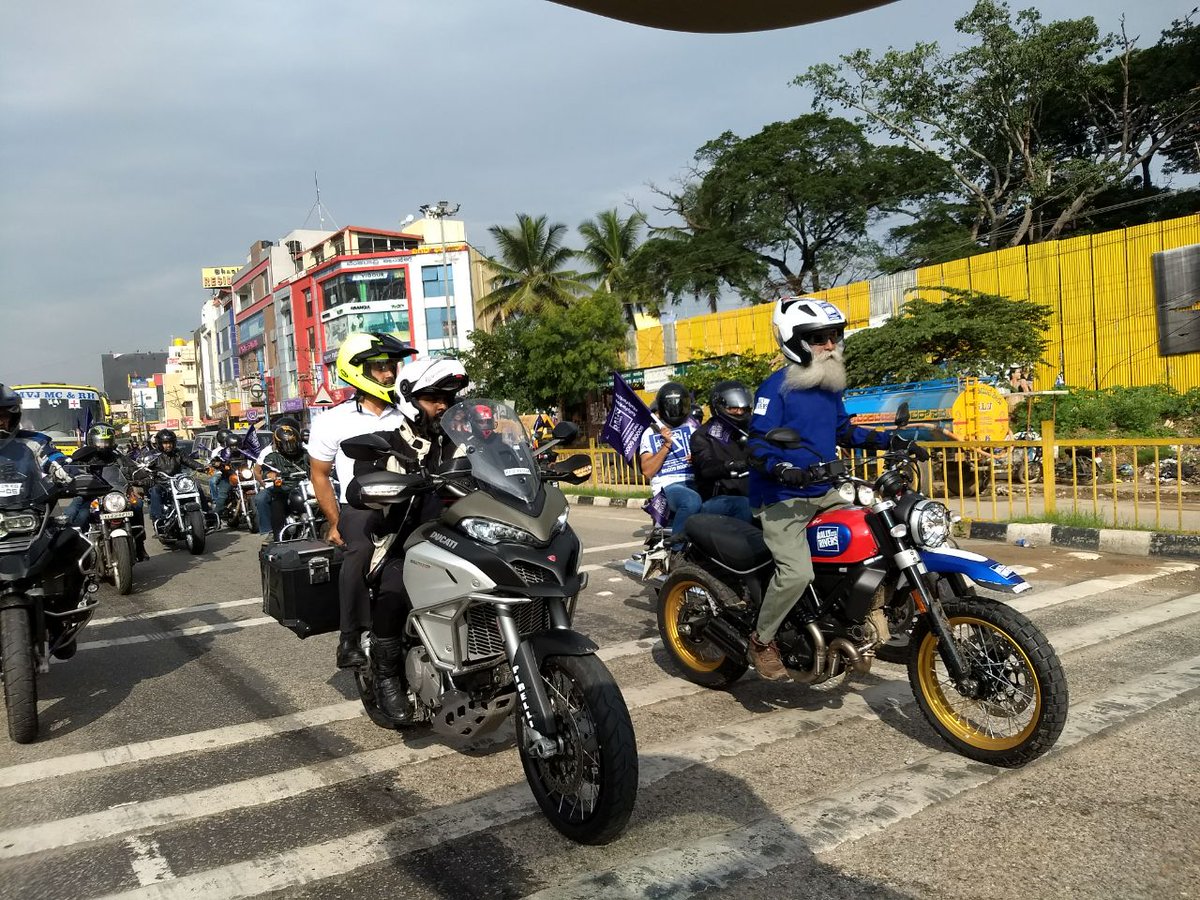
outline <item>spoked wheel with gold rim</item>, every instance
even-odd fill
[[[659,591],[658,626],[665,648],[688,680],[709,687],[723,687],[740,678],[749,667],[746,659],[734,659],[699,635],[700,628],[713,614],[713,610],[734,603],[738,600],[729,588],[698,567],[686,564],[675,568]]]
[[[924,615],[919,621],[912,638],[916,648],[908,660],[909,681],[920,708],[937,732],[965,756],[994,765],[1016,767],[1037,758],[1052,747],[1065,725],[1068,705],[1068,685],[1055,651],[1040,630],[1022,614],[1001,603],[986,599],[961,597],[941,601],[957,647],[969,669],[969,683],[961,688],[952,681],[939,651],[939,643]]]

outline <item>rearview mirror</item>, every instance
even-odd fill
[[[770,430],[765,437],[768,442],[787,449],[798,449],[802,444],[802,440],[799,434],[795,430],[790,428],[781,427]]]
[[[390,442],[380,434],[367,434],[346,439],[340,443],[340,448],[349,458],[364,461],[375,461],[385,456],[393,450]]]
[[[579,429],[574,423],[567,421],[563,421],[556,424],[552,431],[552,437],[561,442],[569,442],[575,439],[579,433]]]
[[[910,409],[908,401],[904,401],[897,407],[894,424],[896,428],[902,428],[906,426],[910,419]]]
[[[593,466],[591,458],[588,454],[580,453],[558,460],[547,468],[554,479],[573,484],[580,484],[588,480],[592,476]]]
[[[354,478],[347,489],[347,503],[358,509],[380,509],[390,504],[405,500],[429,484],[428,478],[422,473],[405,474],[392,472],[372,472]]]

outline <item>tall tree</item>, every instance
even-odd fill
[[[629,277],[629,264],[639,246],[641,233],[646,223],[644,215],[637,211],[623,219],[616,209],[602,211],[593,219],[585,220],[578,229],[584,240],[584,247],[576,254],[591,268],[583,277],[597,284],[600,291],[620,295],[626,321],[633,325],[638,307],[648,307],[657,312],[657,297],[644,291],[644,282]]]
[[[560,223],[549,224],[546,215],[534,217],[520,212],[515,227],[493,226],[488,229],[498,247],[498,256],[489,260],[497,274],[492,278],[492,291],[481,298],[481,313],[486,316],[498,314],[502,321],[516,314],[536,314],[551,308],[568,306],[589,289],[577,272],[566,267],[576,253],[562,243],[568,227]]]
[[[938,190],[944,173],[932,158],[904,147],[871,145],[859,125],[820,113],[772,124],[747,139],[727,132],[698,150],[694,175],[679,191],[659,191],[668,202],[664,210],[679,216],[684,226],[655,235],[633,269],[641,275],[655,277],[675,300],[687,291],[714,299],[724,285],[737,291],[754,302],[787,293],[800,293],[828,288],[856,266],[865,266],[869,227],[889,215],[913,213],[916,201]]]
[[[841,66],[815,65],[794,81],[814,89],[821,109],[843,107],[860,112],[872,129],[940,158],[954,176],[960,196],[974,207],[971,235],[991,249],[1058,237],[1103,194],[1176,139],[1184,123],[1177,117],[1161,116],[1149,131],[1137,124],[1146,110],[1135,101],[1129,67],[1120,70],[1118,90],[1105,78],[1099,63],[1115,43],[1113,36],[1101,36],[1091,17],[1044,23],[1036,9],[1025,9],[1013,15],[1003,1],[979,0],[972,11],[955,22],[958,32],[976,38],[975,44],[956,53],[944,53],[936,43],[920,43],[908,51],[891,49],[878,58],[865,49],[842,57]],[[1042,139],[1046,107],[1064,97],[1086,98],[1089,154],[1068,154]],[[1104,96],[1120,98],[1118,103],[1103,102]]]
[[[878,327],[857,331],[847,339],[845,355],[849,384],[859,387],[964,375],[1001,376],[1011,365],[1031,365],[1041,360],[1048,344],[1044,334],[1051,313],[1048,308],[1036,302],[944,286],[920,288],[922,294],[909,298],[899,315]]]

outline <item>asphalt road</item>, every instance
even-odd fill
[[[622,570],[622,561],[640,545],[646,519],[636,510],[572,507],[571,519],[583,540],[592,582],[579,604],[577,625],[600,644],[632,710],[643,782],[627,833],[607,847],[574,846],[543,820],[527,788],[509,735],[478,746],[456,746],[424,731],[403,735],[378,728],[362,715],[350,674],[333,669],[334,635],[300,641],[261,612],[256,537],[224,533],[210,536],[210,552],[197,558],[152,545],[153,559],[135,568],[136,594],[121,598],[109,590],[75,657],[40,678],[42,738],[29,746],[0,743],[0,898],[187,897],[607,898],[614,897],[1195,898],[1200,879],[1200,570],[1189,563],[970,542],[966,546],[1020,567],[1036,588],[1017,600],[1057,646],[1070,684],[1072,711],[1056,751],[1019,771],[966,762],[939,740],[914,707],[903,668],[881,664],[849,685],[771,685],[748,675],[728,691],[707,691],[679,678],[655,641],[654,594]]]

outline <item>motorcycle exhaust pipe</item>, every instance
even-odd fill
[[[720,618],[714,618],[709,620],[701,631],[699,636],[709,641],[728,656],[736,660],[745,660],[748,654],[749,644],[748,639],[744,636],[731,624]]]
[[[812,644],[813,660],[812,667],[807,671],[791,670],[794,681],[804,684],[815,684],[826,680],[827,651],[824,637],[817,625],[813,621],[805,624]],[[831,659],[836,658],[836,652],[832,648],[828,651]]]

